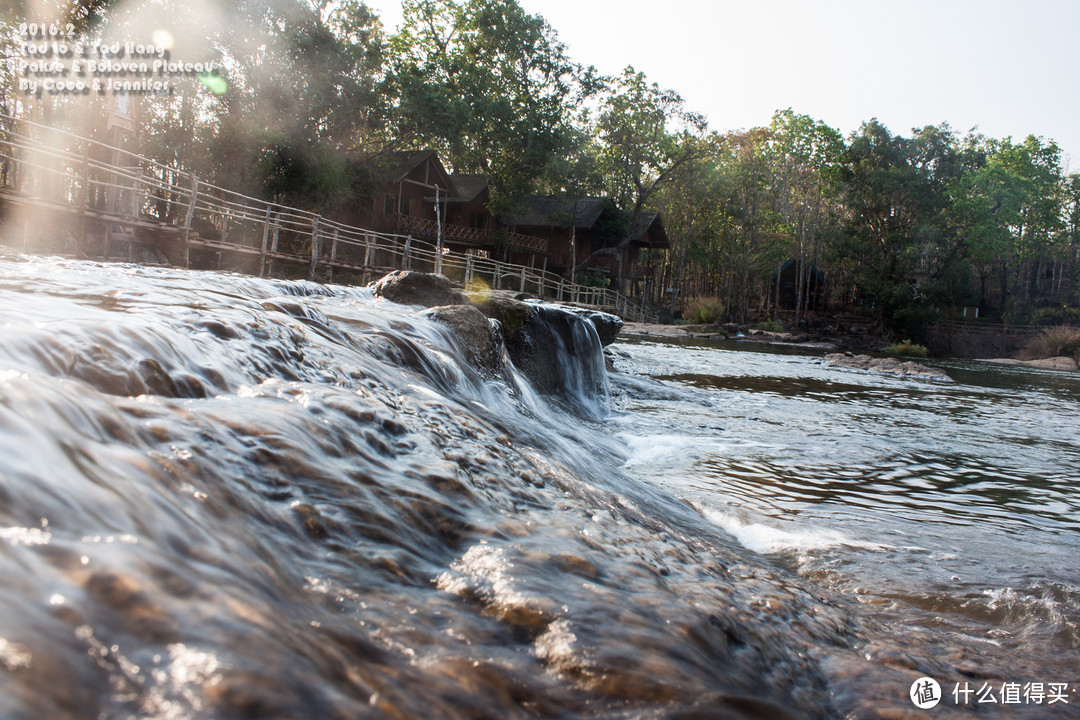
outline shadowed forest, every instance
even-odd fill
[[[643,254],[638,272],[648,281],[631,285],[651,307],[676,318],[694,306],[702,319],[744,322],[783,312],[797,325],[812,310],[853,311],[870,315],[894,334],[919,339],[933,322],[977,306],[981,317],[1012,323],[1063,324],[1079,320],[1080,173],[1069,173],[1058,145],[1044,137],[994,138],[940,124],[895,131],[870,118],[850,136],[793,109],[778,110],[767,126],[736,130],[711,128],[673,89],[662,88],[631,67],[610,78],[574,61],[553,27],[512,0],[405,0],[402,28],[393,33],[360,1],[257,0],[220,3],[87,0],[59,7],[54,18],[31,18],[28,3],[2,2],[0,104],[6,115],[71,126],[104,140],[107,105],[99,96],[29,95],[18,88],[25,71],[19,23],[69,21],[88,38],[149,41],[153,31],[167,30],[173,59],[215,63],[213,78],[183,77],[170,94],[141,94],[133,151],[245,194],[283,202],[346,221],[370,201],[394,151],[434,148],[450,170],[487,176],[492,215],[512,218],[527,195],[545,195],[569,202],[586,197],[610,198],[624,220],[598,254],[622,252],[641,213],[660,211],[671,248]],[[577,266],[575,280],[589,281],[590,262]]]

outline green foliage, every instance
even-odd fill
[[[1077,356],[1080,352],[1080,326],[1060,325],[1044,329],[1026,348],[1025,354],[1034,359],[1061,356]]]
[[[698,324],[714,324],[718,322],[722,319],[724,312],[724,306],[717,298],[697,297],[688,301],[684,315],[690,322]]]
[[[598,270],[589,270],[580,274],[577,278],[576,282],[584,286],[589,287],[606,288],[611,284],[608,275]]]
[[[882,352],[886,354],[898,356],[907,356],[925,358],[928,356],[928,348],[924,345],[914,343],[910,340],[906,339],[882,348]]]
[[[565,48],[542,16],[528,14],[515,0],[408,0],[403,4],[404,22],[399,32],[390,39],[389,79],[398,102],[390,124],[395,135],[413,144],[436,147],[457,171],[487,174],[490,179],[493,204],[502,211],[517,197],[531,192],[550,164],[581,141],[571,122],[581,101],[597,89],[593,70],[582,68],[568,58]]]
[[[785,330],[783,323],[777,319],[768,319],[759,323],[754,327],[757,329],[765,332],[776,333],[783,333]]]
[[[139,98],[140,150],[168,167],[224,187],[324,212],[356,212],[381,182],[388,149],[433,147],[452,171],[484,173],[490,178],[490,210],[506,218],[519,212],[523,195],[539,192],[566,199],[605,195],[613,202],[593,229],[594,257],[612,259],[612,271],[648,279],[648,292],[672,312],[683,297],[723,297],[724,315],[744,322],[753,309],[773,310],[779,293],[797,297],[796,320],[809,308],[805,267],[823,271],[828,299],[846,310],[865,310],[896,336],[921,341],[941,311],[972,304],[1008,322],[1075,323],[1077,315],[1057,309],[1080,303],[1080,174],[1064,174],[1060,148],[1050,140],[1030,135],[1021,141],[958,134],[945,125],[925,126],[899,136],[874,119],[847,138],[824,123],[790,109],[775,112],[769,126],[709,135],[702,117],[689,111],[677,91],[660,87],[631,67],[609,79],[575,62],[543,17],[525,11],[518,0],[405,0],[403,24],[388,40],[376,15],[360,0],[250,0],[206,6],[205,12],[167,2],[177,57],[224,61],[220,95],[191,77],[174,94]],[[64,4],[68,17],[87,33],[123,34],[163,7],[159,0],[89,0]],[[646,209],[661,211],[671,250],[635,254],[628,230]],[[0,106],[8,113],[26,113],[14,90],[14,65],[0,63]],[[776,287],[777,269],[791,258],[797,261],[796,293]],[[57,97],[42,115],[79,116],[78,99]],[[0,53],[11,52],[11,19],[0,19]],[[84,116],[103,126],[102,104],[93,97]],[[505,231],[489,249],[507,255]],[[610,277],[594,272],[587,282],[607,287]]]
[[[702,117],[685,109],[682,98],[674,91],[661,89],[656,83],[649,83],[644,74],[628,66],[603,98],[597,124],[596,140],[601,168],[609,185],[609,193],[622,208],[638,210],[660,186],[667,182],[677,168],[697,155],[701,146],[692,140],[705,129],[705,123]]]

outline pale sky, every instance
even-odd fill
[[[704,114],[712,130],[723,131],[767,125],[776,109],[789,108],[823,121],[847,135],[875,116],[894,133],[909,136],[913,127],[946,122],[961,134],[976,126],[986,136],[1021,140],[1030,133],[1057,141],[1069,168],[1080,171],[1080,0],[674,0],[518,0],[528,12],[545,16],[576,62],[595,65],[600,72],[614,75],[630,64],[657,84],[681,93],[688,108]],[[401,20],[400,0],[366,0],[391,32]]]

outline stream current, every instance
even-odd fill
[[[509,364],[498,379],[475,373],[448,331],[414,309],[373,298],[368,290],[220,274],[30,257],[0,263],[0,718],[920,718],[908,691],[924,675],[941,683],[937,717],[1076,717],[1080,699],[1080,495],[1074,486],[1080,453],[1080,380],[1071,375],[943,362],[955,383],[929,383],[828,368],[816,356],[734,344],[676,344],[621,339],[611,349],[616,370],[598,396],[580,397],[582,382],[553,397],[542,396]],[[595,372],[599,342],[589,352],[551,358],[569,378]]]

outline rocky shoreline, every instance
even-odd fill
[[[980,359],[975,361],[985,363],[1003,365],[1010,365],[1049,370],[1072,372],[1077,372],[1080,368],[1076,360],[1072,358],[1064,356],[1029,360],[1023,360],[1008,358]]]
[[[871,353],[877,352],[889,342],[886,338],[867,333],[836,334],[827,339],[813,333],[776,333],[749,328],[745,326],[695,325],[666,325],[626,322],[621,335],[640,338],[685,339],[713,339],[720,338],[772,344],[789,345],[811,349],[841,351],[859,358],[869,358],[856,363],[866,367],[854,367],[849,360],[836,366],[907,375],[920,374],[908,368],[899,370],[892,364],[898,362],[890,358],[881,358],[875,367],[870,368]],[[975,358],[974,362],[1025,367],[1065,372],[1079,372],[1080,367],[1075,359],[1063,356],[1049,358],[1033,359],[999,358]]]
[[[884,339],[863,333],[842,334],[827,338],[815,333],[768,332],[743,325],[668,325],[626,322],[621,335],[632,337],[651,337],[669,339],[725,339],[802,347],[823,350],[868,351],[885,343]]]

